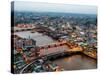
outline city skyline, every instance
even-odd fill
[[[69,13],[73,13],[86,14],[97,14],[97,7],[95,6],[79,5],[75,5],[67,4],[55,4],[47,3],[33,2],[29,2],[15,1],[14,3],[15,7],[14,5],[14,11],[25,11],[38,12],[58,12]]]

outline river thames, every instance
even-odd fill
[[[62,57],[51,61],[54,63],[58,65],[64,69],[65,70],[74,70],[89,69],[96,69],[97,68],[97,64],[96,60],[89,57],[83,54],[76,54],[72,55],[66,57]],[[23,38],[31,38],[35,40],[36,40],[36,44],[37,46],[44,45],[56,42],[50,37],[37,32],[33,33],[32,33],[29,31],[25,31],[23,32],[15,32],[14,34],[19,36]],[[58,47],[60,48],[57,48],[57,49],[62,50],[64,49],[62,48]],[[67,47],[63,47],[66,49],[66,48],[69,49]],[[51,49],[54,51],[55,49]]]

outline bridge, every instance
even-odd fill
[[[28,73],[28,68],[30,68],[32,64],[34,64],[37,59],[39,59],[44,58],[45,60],[48,59],[54,58],[54,59],[58,57],[59,56],[63,56],[61,55],[65,56],[63,55],[76,52],[81,52],[82,50],[82,48],[80,47],[75,47],[75,48],[63,51],[62,52],[50,53],[46,55],[39,56],[36,58],[33,59],[35,60],[31,62],[24,67],[20,72],[21,74],[24,73]]]
[[[33,53],[29,56],[31,57],[27,57],[23,51],[23,48],[21,48],[17,49],[18,52],[22,54],[22,58],[24,59],[27,64],[34,60],[35,59],[39,57],[42,57],[47,55],[51,55],[54,54],[52,55],[57,54],[61,53],[59,54],[63,53],[67,53],[65,54],[69,53],[78,52],[82,52],[83,51],[82,47],[79,46],[75,44],[73,45],[68,41],[58,41],[60,42],[56,42],[51,44],[46,45],[42,45],[37,48],[36,52]],[[55,50],[55,48],[60,48],[58,47],[62,47],[60,50],[58,49]],[[62,48],[65,47],[64,49]]]

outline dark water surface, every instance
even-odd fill
[[[91,58],[84,55],[74,54],[76,55],[74,55],[67,57],[62,58],[54,60],[53,63],[54,63],[60,66],[65,70],[75,70],[88,69],[96,69],[97,65],[96,60]]]

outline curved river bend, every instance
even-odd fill
[[[76,54],[68,57],[66,57],[61,58],[51,61],[54,63],[60,66],[66,70],[74,70],[89,69],[93,69],[97,68],[97,64],[96,60],[93,59],[84,55]],[[16,32],[15,34],[23,38],[29,38],[29,37],[36,40],[36,42],[37,40],[36,45],[43,45],[51,43],[55,42],[54,41],[53,39],[45,35],[43,35],[37,32],[33,33],[32,33],[28,31],[23,31],[25,32]]]

